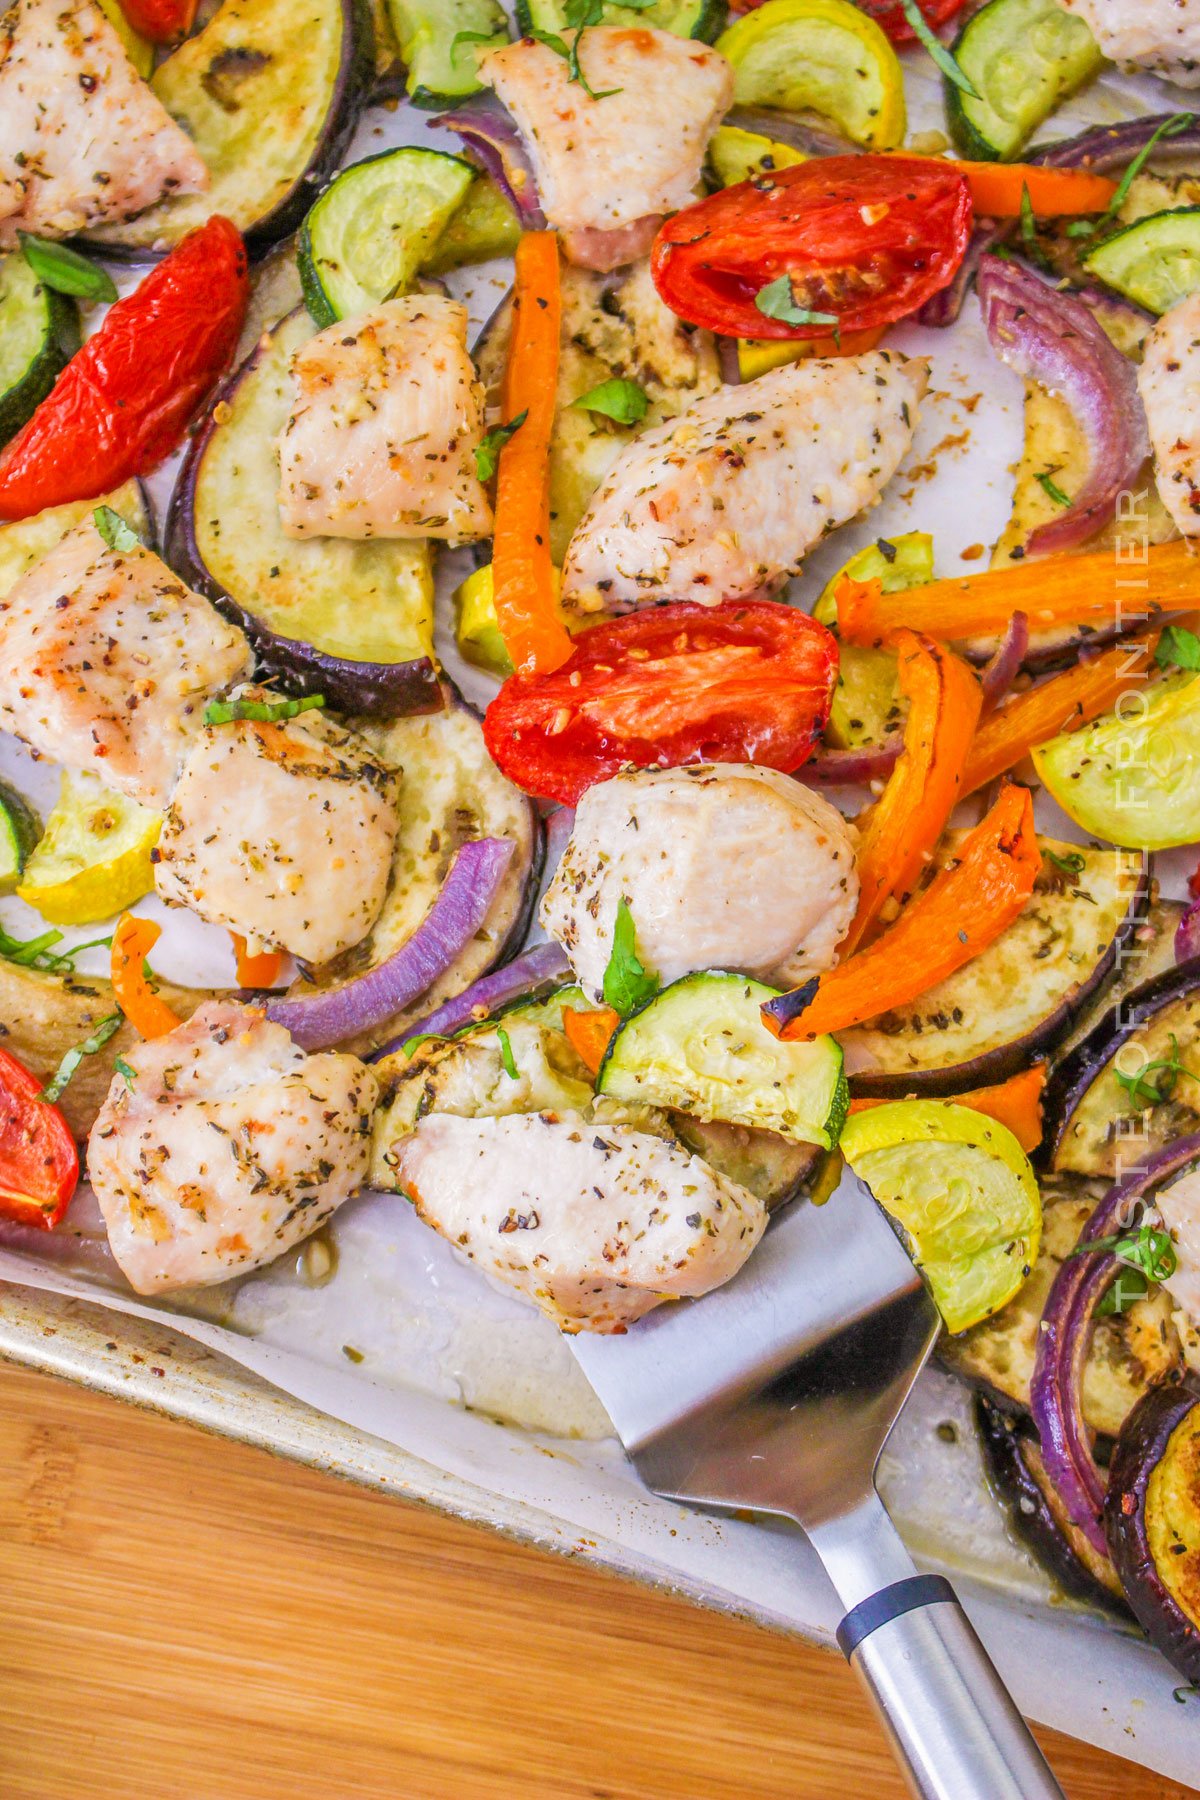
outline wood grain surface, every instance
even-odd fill
[[[851,1676],[837,1657],[644,1591],[588,1567],[511,1544],[492,1535],[24,1370],[0,1364],[0,1793],[4,1800],[786,1800],[901,1800],[903,1789]],[[1072,1800],[1186,1800],[1191,1791],[1048,1732],[1042,1738]]]

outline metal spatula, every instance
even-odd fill
[[[867,1687],[914,1793],[924,1800],[1060,1800],[1063,1794],[945,1578],[918,1574],[874,1490],[874,1473],[881,1450],[937,1335],[938,1315],[900,1240],[865,1189],[849,1172],[824,1207],[798,1202],[776,1217],[748,1264],[730,1284],[698,1301],[664,1305],[619,1337],[577,1336],[571,1346],[611,1418],[641,1478],[655,1493],[704,1507],[748,1508],[788,1517],[804,1527],[847,1611],[837,1641]]]

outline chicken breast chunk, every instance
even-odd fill
[[[664,985],[694,971],[716,968],[767,978],[775,974],[787,984],[830,969],[857,907],[858,882],[849,830],[838,812],[823,798],[779,771],[752,765],[723,764],[632,771],[595,785],[580,799],[571,836],[539,910],[542,926],[564,947],[580,985],[599,1002],[612,949],[619,902],[624,898],[634,923],[638,958]]]
[[[113,26],[90,0],[11,0],[0,25],[0,215],[0,249],[15,245],[17,227],[40,236],[58,239],[107,222],[131,218],[166,195],[201,191],[209,185],[208,171],[194,145],[134,69]]]
[[[655,28],[602,26],[585,30],[580,43],[580,63],[596,98],[571,77],[567,62],[547,46],[528,38],[500,48],[481,58],[481,79],[492,86],[520,128],[533,163],[542,209],[549,223],[563,233],[564,251],[570,260],[601,271],[616,268],[645,254],[661,216],[685,206],[694,196],[708,139],[733,99],[734,75],[724,56],[704,45]]]
[[[723,388],[696,401],[675,419],[649,430],[620,455],[587,509],[569,544],[563,571],[563,604],[579,612],[624,612],[663,598],[713,603],[772,592],[799,569],[808,550],[871,503],[890,479],[911,443],[927,375],[926,363],[881,350],[861,357],[783,365],[738,388]]]
[[[467,350],[467,309],[459,302],[437,296],[416,295],[386,302],[363,316],[328,327],[302,346],[292,361],[295,403],[279,442],[281,481],[279,500],[283,530],[290,536],[434,538],[460,542],[487,536],[492,528],[491,508],[475,469],[474,452],[482,439],[484,395]]]
[[[0,600],[0,723],[41,753],[68,767],[93,770],[109,785],[151,807],[164,806],[190,737],[199,729],[205,705],[214,694],[250,671],[252,657],[247,638],[200,596],[188,589],[154,553],[140,546],[127,551],[110,550],[90,516],[71,531]]]
[[[590,1125],[578,1114],[528,1113],[486,1118],[428,1114],[397,1149],[394,1160],[398,1184],[412,1199],[420,1217],[497,1280],[529,1299],[564,1331],[620,1332],[666,1298],[704,1294],[734,1276],[762,1237],[767,1217],[763,1203],[674,1142],[621,1125]]]
[[[1177,1268],[1164,1284],[1172,1298],[1194,1326],[1200,1327],[1200,1170],[1191,1170],[1158,1191],[1155,1201],[1164,1226],[1172,1237],[1177,1259]]]
[[[88,1138],[87,1165],[117,1262],[136,1292],[145,1294],[218,1282],[269,1263],[318,1229],[362,1184],[367,1174],[377,1080],[356,1057],[340,1053],[304,1054],[283,1027],[268,1022],[261,1011],[226,1001],[211,1001],[177,1029],[127,1052],[128,1076],[118,1073]]]
[[[156,891],[169,903],[189,907],[206,920],[233,928],[253,942],[286,950],[309,965],[322,964],[361,940],[376,922],[386,894],[397,827],[397,777],[362,740],[313,710],[279,723],[244,720],[205,727],[186,759],[168,809],[156,853]]]
[[[1146,341],[1142,363],[1138,370],[1138,383],[1146,413],[1155,462],[1156,482],[1163,503],[1184,536],[1200,536],[1200,292],[1184,299],[1160,319]]]
[[[1124,66],[1152,70],[1185,87],[1200,86],[1200,0],[1062,0],[1063,7],[1087,23],[1106,57]]]

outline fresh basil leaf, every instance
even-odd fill
[[[636,424],[645,418],[649,404],[645,390],[637,383],[627,379],[614,377],[604,381],[571,403],[572,407],[607,417],[622,425]]]
[[[19,230],[18,235],[23,258],[44,287],[66,295],[97,302],[115,302],[119,295],[110,276],[79,253],[63,244],[46,240]]]
[[[796,305],[790,277],[784,274],[762,288],[755,296],[755,306],[764,316],[795,325],[826,325],[832,329],[833,335],[837,338],[840,322],[837,314],[817,311]]]
[[[1064,856],[1046,848],[1043,853],[1047,860],[1056,868],[1065,875],[1076,875],[1082,872],[1086,866],[1086,860],[1083,855],[1077,852],[1071,852]]]
[[[1037,472],[1035,478],[1049,498],[1056,504],[1063,507],[1068,507],[1072,504],[1069,497],[1057,484],[1049,471]]]
[[[511,1079],[515,1080],[519,1079],[519,1071],[515,1061],[508,1032],[502,1027],[496,1027],[496,1034],[500,1049],[502,1064],[505,1074]]]
[[[108,505],[102,505],[95,508],[92,517],[97,530],[108,548],[121,553],[127,553],[141,546],[141,541],[137,534],[124,518]]]
[[[114,1060],[114,1071],[122,1076],[129,1091],[133,1091],[136,1086],[137,1073],[124,1058],[118,1055]]]
[[[524,409],[511,422],[494,427],[486,433],[474,453],[477,477],[482,482],[488,481],[495,475],[501,450],[526,421],[529,409]]]
[[[204,725],[218,725],[247,720],[263,722],[277,722],[295,717],[307,711],[323,709],[326,704],[324,695],[313,695],[298,699],[287,699],[276,701],[263,701],[250,698],[212,701],[207,705],[203,717]]]
[[[950,51],[943,45],[934,32],[916,0],[900,0],[900,5],[906,19],[916,36],[947,80],[971,98],[980,98],[977,91]]]
[[[97,1054],[121,1026],[124,1016],[118,1011],[101,1020],[92,1034],[80,1043],[67,1051],[53,1076],[42,1091],[40,1098],[49,1104],[55,1104],[86,1057]]]
[[[1101,1316],[1121,1316],[1148,1293],[1149,1286],[1144,1276],[1135,1270],[1124,1268],[1118,1270],[1111,1284],[1096,1306],[1096,1315]]]
[[[637,955],[635,927],[628,903],[623,895],[618,902],[614,926],[612,951],[604,974],[602,991],[605,1004],[625,1018],[659,991],[659,982],[644,966]]]
[[[1162,631],[1155,653],[1155,662],[1162,667],[1174,667],[1186,670],[1200,670],[1200,637],[1183,627],[1168,624]]]

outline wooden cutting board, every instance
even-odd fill
[[[31,1372],[0,1363],[0,1793],[4,1800],[861,1800],[902,1800],[903,1788],[850,1674],[835,1656],[634,1587],[587,1566],[550,1556]],[[1194,1792],[1049,1732],[1041,1736],[1072,1800],[1183,1800]]]

